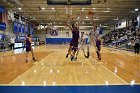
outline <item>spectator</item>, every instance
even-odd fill
[[[10,43],[11,50],[14,50],[15,39],[12,37],[11,37],[10,41],[11,45]]]
[[[139,50],[140,44],[139,46],[140,40],[138,36],[137,35],[134,41],[135,43],[134,50],[136,54],[139,54]]]

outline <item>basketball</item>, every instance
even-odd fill
[[[89,10],[88,15],[93,15],[93,13],[94,12],[90,11]]]

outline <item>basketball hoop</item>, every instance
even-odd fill
[[[71,4],[71,0],[67,0],[67,4],[70,5]]]
[[[71,14],[72,16],[72,8],[66,7],[66,15],[68,15],[68,18]]]

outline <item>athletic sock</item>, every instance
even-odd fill
[[[68,55],[67,53],[66,58],[68,58],[69,53]]]
[[[33,60],[36,61],[35,57],[33,57]]]
[[[28,59],[26,59],[26,64],[28,61]]]
[[[71,55],[71,61],[73,61],[74,57],[75,56]]]
[[[87,58],[89,58],[89,52],[87,52]]]
[[[101,60],[101,58],[97,58],[100,60]]]
[[[99,59],[99,53],[100,52],[96,51],[98,57]]]

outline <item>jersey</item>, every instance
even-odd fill
[[[84,34],[83,36],[79,38],[79,44],[81,44],[81,45],[85,43],[86,37]]]
[[[88,36],[88,42],[89,44],[93,44],[95,41],[95,33],[92,31],[91,31]]]
[[[26,47],[30,47],[31,45],[30,40],[29,42],[29,38],[26,38]]]
[[[72,34],[72,38],[75,39],[79,39],[79,31],[76,26],[74,29],[73,27]]]

